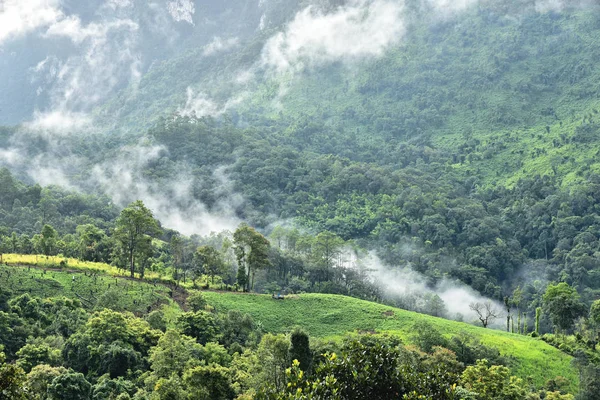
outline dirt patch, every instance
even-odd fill
[[[395,315],[393,310],[389,310],[384,312],[381,314],[385,317],[393,317]]]

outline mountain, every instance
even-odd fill
[[[7,340],[4,354],[0,347],[0,376],[10,361],[28,358],[17,353],[34,327],[25,302],[42,315],[56,305],[82,315],[77,334],[58,332],[67,341],[51,344],[101,392],[106,365],[99,363],[90,371],[68,351],[82,337],[93,340],[95,318],[123,318],[152,345],[128,342],[118,349],[141,373],[109,372],[109,379],[126,376],[139,396],[159,396],[204,372],[222,378],[233,370],[245,372],[234,393],[273,398],[285,388],[264,386],[271,380],[266,366],[254,380],[250,364],[272,365],[282,383],[288,366],[288,339],[264,334],[288,332],[267,314],[300,320],[329,336],[350,329],[392,330],[393,337],[407,338],[413,313],[391,322],[378,315],[396,307],[488,326],[481,309],[500,317],[497,327],[512,334],[468,333],[498,345],[509,341],[522,362],[515,369],[517,375],[535,374],[531,396],[574,391],[575,384],[542,374],[545,344],[526,336],[528,331],[565,353],[551,370],[572,376],[571,358],[580,375],[580,398],[595,398],[600,371],[596,346],[600,324],[600,67],[600,5],[594,0],[151,0],[29,0],[0,2],[0,254],[19,253],[25,257],[54,256],[52,267],[65,268],[71,257],[130,269],[131,280],[147,274],[165,285],[159,297],[143,296],[145,302],[120,309],[113,299],[105,299],[118,311],[132,310],[149,320],[154,301],[171,305],[169,321],[157,321],[162,336],[131,316],[120,317],[85,304],[47,303],[45,291],[30,300],[22,293],[0,293],[0,330],[23,324],[19,345]],[[209,334],[225,348],[211,348],[222,360],[214,365],[187,364],[188,373],[160,375],[149,350],[164,336],[182,343]],[[328,372],[351,376],[353,351],[368,345],[369,352],[408,351],[411,356],[393,358],[398,368],[417,368],[402,362],[418,357],[391,340],[365,338],[336,347],[349,358],[316,359]],[[478,358],[494,357],[491,363],[512,364],[473,342],[480,356],[457,358],[465,363],[439,387],[460,388],[465,399],[476,395],[467,373]],[[205,294],[213,306],[228,312],[207,317],[204,299],[199,308],[178,298],[181,307],[198,308],[183,314],[166,296],[194,295],[198,280],[208,289],[215,281],[232,294]],[[139,212],[152,226],[125,255],[123,242],[126,214]],[[301,293],[311,313],[273,299],[237,293],[251,290],[262,293]],[[419,360],[414,386],[436,398],[416,381],[429,382],[431,357],[457,360],[435,351]],[[458,332],[459,324],[418,317],[441,328],[436,340]],[[319,383],[317,373],[292,378],[311,387],[327,387],[329,374]],[[285,349],[272,364],[255,361],[279,345]],[[355,327],[339,321],[346,312],[360,323]],[[324,332],[329,320],[344,327]],[[22,279],[37,278],[19,266]],[[143,294],[154,281],[138,286]],[[234,357],[238,365],[226,373]],[[210,397],[199,388],[196,397]],[[386,303],[377,307],[364,299]],[[106,343],[93,343],[102,352]]]
[[[250,2],[175,1],[152,3],[125,1],[46,4],[51,17],[1,36],[5,56],[17,49],[18,63],[5,62],[1,80],[13,97],[4,95],[4,122],[22,125],[4,130],[3,163],[21,176],[44,184],[57,183],[72,189],[106,194],[120,206],[142,197],[166,225],[188,234],[235,228],[242,219],[263,228],[290,219],[315,232],[327,230],[379,250],[386,262],[408,264],[433,278],[450,274],[494,298],[522,274],[535,276],[540,269],[549,281],[566,272],[568,282],[589,288],[589,300],[600,286],[595,270],[588,266],[598,245],[596,227],[598,99],[597,39],[600,33],[598,7],[586,2],[567,3],[524,0],[497,2],[390,1]],[[48,79],[37,83],[39,72]]]

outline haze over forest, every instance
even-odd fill
[[[593,399],[598,397],[600,307],[600,4],[591,0],[0,0],[0,254],[8,260],[0,294],[0,368],[22,368],[24,390],[53,400],[71,378],[93,399],[239,398],[292,399],[294,387],[320,382],[331,392],[306,391],[306,398],[335,398],[336,388],[325,385],[328,374],[342,382],[344,363],[319,358],[326,351],[356,357],[362,345],[389,349],[396,373],[380,385],[399,384],[398,376],[433,376],[438,344],[456,358],[433,390],[416,378],[398,398],[481,399]],[[318,294],[335,309],[338,294],[349,311],[357,298],[404,310],[507,332],[509,345],[503,350],[495,333],[458,333],[458,328],[428,317],[394,336],[426,353],[419,365],[409,363],[405,346],[377,335],[351,339],[293,329],[308,316],[301,310],[291,310],[298,324],[268,323],[273,304],[248,306],[213,291],[308,297]],[[131,296],[129,306],[116,306],[117,291],[111,299],[66,288],[69,266],[88,276],[91,266],[77,263],[102,263],[98,273],[131,276],[142,294],[148,281],[166,292]],[[32,296],[44,314],[60,295],[81,304],[59,306],[79,310],[81,321],[70,331],[24,329],[20,341],[4,342],[1,335],[13,335],[15,326],[29,327],[35,318],[25,312],[23,296]],[[137,352],[123,371],[74,357],[72,350],[82,336]],[[164,369],[154,355],[167,340],[210,347],[190,355],[182,371]],[[93,337],[93,319],[125,318],[133,336],[148,335],[144,344]],[[487,395],[472,382],[487,368],[478,359],[507,367],[505,391]],[[340,398],[388,398],[376,382],[363,385],[348,383]],[[393,331],[367,317],[350,316],[354,333]],[[66,369],[49,373],[43,390],[31,383],[34,364]],[[544,376],[536,346],[547,346],[557,366]],[[42,344],[58,359],[35,359],[19,349]],[[26,284],[22,279],[48,279],[45,267],[68,273],[54,283]],[[529,382],[526,392],[510,392],[510,374]],[[294,340],[311,337],[310,357],[298,351]],[[315,358],[299,363],[305,377],[294,376],[293,356]],[[214,324],[213,332],[200,334],[194,327]],[[280,358],[276,351],[283,342],[292,344]],[[347,326],[324,310],[319,316]],[[261,367],[269,350],[273,368]],[[459,350],[472,345],[471,359]],[[131,234],[135,218],[144,225]],[[521,339],[530,347],[519,355]],[[429,329],[439,336],[423,338]],[[28,275],[32,268],[45,276]],[[148,322],[148,333],[137,325]]]

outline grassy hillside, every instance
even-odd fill
[[[399,336],[406,342],[411,343],[412,327],[418,321],[426,321],[433,325],[441,332],[448,337],[464,332],[473,337],[480,339],[482,343],[499,349],[501,353],[514,359],[515,363],[512,369],[515,374],[523,378],[531,377],[536,385],[542,385],[549,379],[559,376],[567,378],[572,384],[572,390],[577,387],[578,377],[575,369],[571,367],[571,357],[552,347],[540,340],[490,329],[484,329],[468,324],[433,317],[339,295],[309,294],[288,297],[283,301],[275,301],[268,295],[245,295],[232,293],[204,292],[209,304],[213,305],[217,311],[238,310],[250,314],[256,320],[262,323],[266,331],[279,333],[288,332],[294,326],[301,326],[312,336],[323,338],[337,337],[349,332],[366,331],[387,332]]]
[[[180,311],[180,306],[174,301],[171,290],[163,285],[128,279],[121,276],[106,273],[110,266],[94,263],[90,263],[104,268],[89,269],[82,266],[86,263],[73,264],[60,270],[56,268],[58,264],[51,264],[45,257],[39,256],[37,265],[33,260],[26,265],[14,265],[0,264],[0,287],[8,289],[16,295],[27,293],[35,297],[43,298],[64,296],[70,298],[79,300],[87,310],[100,309],[105,307],[121,311],[128,311],[138,315],[145,315],[151,310],[162,309],[168,322],[172,323]],[[4,262],[11,258],[4,255]]]
[[[447,338],[463,333],[480,340],[484,344],[499,349],[502,355],[511,359],[513,373],[523,378],[531,377],[535,385],[542,385],[549,379],[559,376],[566,377],[572,384],[570,389],[577,390],[578,378],[576,371],[571,365],[572,358],[540,340],[490,329],[484,329],[468,324],[447,320],[344,296],[323,294],[306,294],[289,296],[283,301],[277,301],[266,295],[203,291],[209,303],[220,313],[237,310],[250,314],[255,321],[260,321],[265,331],[275,333],[289,332],[293,326],[302,326],[312,337],[335,340],[348,333],[365,332],[389,333],[398,336],[408,344],[412,341],[414,323],[421,321],[429,322]],[[162,308],[168,321],[171,326],[182,308],[171,298],[171,290],[165,285],[129,279],[113,271],[111,266],[98,263],[86,263],[71,259],[60,270],[58,259],[45,257],[4,255],[4,261],[12,265],[0,264],[0,286],[11,290],[16,294],[26,293],[44,298],[49,297],[64,296],[82,301],[83,305],[91,309],[107,307],[143,315],[150,309]]]

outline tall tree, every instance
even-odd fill
[[[194,266],[208,275],[211,279],[211,283],[214,283],[215,276],[225,273],[225,265],[221,253],[212,246],[204,245],[197,249],[194,255]]]
[[[560,331],[564,332],[571,328],[577,318],[583,316],[586,310],[584,304],[580,301],[580,297],[576,289],[564,282],[555,285],[549,284],[543,297],[544,308],[548,313],[555,327]]]
[[[160,229],[157,222],[154,218],[152,212],[145,206],[141,200],[137,200],[122,211],[116,221],[115,238],[127,255],[131,277],[134,277],[136,252],[141,248],[147,244],[146,236],[154,236],[160,234]]]
[[[244,270],[247,274],[245,285],[247,291],[253,288],[255,273],[257,269],[267,268],[270,264],[269,257],[269,251],[270,243],[265,237],[254,229],[245,224],[241,224],[234,234],[234,250],[238,263],[239,268]]]
[[[54,250],[56,244],[57,238],[57,233],[55,229],[47,224],[42,228],[40,240],[40,245],[43,253],[47,256],[52,254]]]

